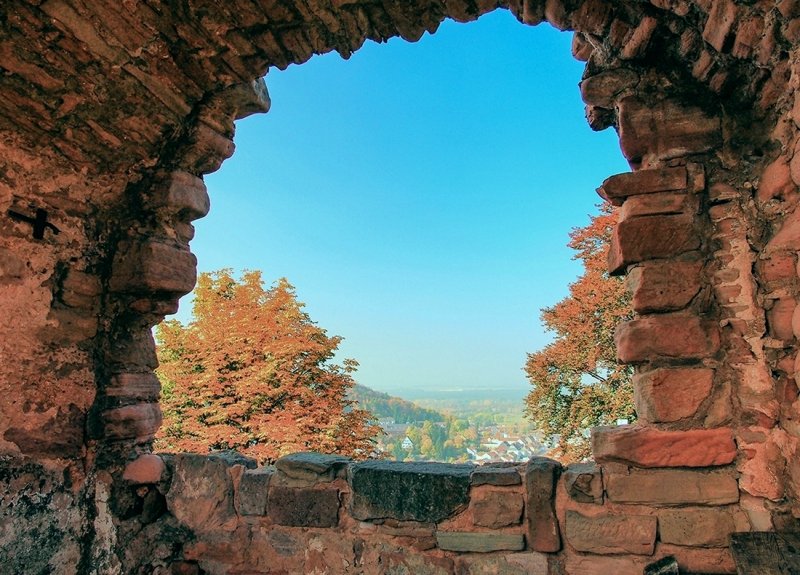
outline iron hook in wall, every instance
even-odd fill
[[[41,208],[38,208],[33,218],[12,210],[8,210],[8,214],[11,218],[31,224],[33,228],[33,239],[43,239],[45,230],[50,227],[54,234],[58,234],[61,231],[54,225],[46,220],[48,216],[47,211]]]

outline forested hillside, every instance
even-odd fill
[[[421,407],[400,398],[391,396],[385,393],[375,391],[368,387],[357,384],[348,391],[348,398],[357,402],[359,407],[374,414],[377,419],[392,419],[396,423],[411,423],[424,421],[439,422],[445,421],[446,416],[439,412]]]

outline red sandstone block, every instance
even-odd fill
[[[533,457],[525,468],[525,481],[527,497],[528,537],[528,547],[535,551],[551,553],[558,552],[561,548],[561,541],[558,520],[555,513],[555,498],[556,484],[561,471],[561,464],[553,460],[543,457]]]
[[[154,454],[144,454],[126,465],[123,475],[123,479],[134,485],[149,484],[159,483],[166,467],[164,461],[158,456]]]
[[[702,368],[661,368],[638,374],[633,377],[635,409],[640,421],[647,423],[660,423],[673,422],[695,416],[701,404],[709,397],[713,382],[714,370]]]
[[[681,573],[705,573],[732,574],[736,573],[737,569],[729,548],[695,548],[661,543],[659,547],[659,554],[674,556],[677,560]]]
[[[658,25],[658,21],[654,17],[646,16],[641,19],[639,24],[627,40],[620,51],[620,57],[625,60],[629,60],[641,58],[646,54],[653,34]]]
[[[671,262],[649,262],[631,269],[626,279],[626,283],[632,297],[632,303],[634,310],[638,313],[673,311],[685,308],[700,291],[700,275],[702,268],[702,262],[687,262],[673,261]]]
[[[628,97],[618,102],[619,133],[622,152],[634,167],[658,159],[663,160],[711,150],[721,144],[721,124],[719,117],[710,117],[701,109],[684,105],[674,101],[666,100],[656,103],[645,103],[634,97]]]
[[[657,518],[653,516],[635,515],[605,515],[589,517],[568,509],[566,513],[566,537],[571,546],[578,551],[599,554],[613,555],[620,554],[650,555],[654,552],[657,528]]]
[[[800,250],[800,206],[785,217],[783,223],[778,231],[767,244],[762,253],[770,254],[776,251],[788,250],[792,251],[796,251]]]
[[[765,202],[777,198],[785,198],[792,193],[797,191],[797,187],[792,179],[790,169],[789,159],[782,155],[766,167],[762,173],[758,184],[757,199],[761,202]]]
[[[681,469],[640,470],[632,468],[625,472],[617,472],[607,469],[603,471],[604,482],[608,498],[614,503],[640,504],[660,507],[664,506],[701,505],[722,505],[739,502],[738,482],[732,473],[725,471],[700,471]]]
[[[646,216],[620,221],[614,229],[608,256],[608,270],[613,275],[623,274],[628,265],[648,260],[673,257],[699,248],[701,244],[700,239],[694,227],[692,217],[684,215],[660,215],[658,216]]]
[[[703,39],[721,53],[726,47],[726,41],[736,20],[737,12],[736,4],[731,0],[713,0],[711,9],[703,31]]]
[[[516,525],[521,522],[524,504],[521,494],[500,490],[493,490],[474,493],[471,499],[470,508],[475,525],[496,529],[512,525]]]
[[[159,404],[155,403],[143,403],[104,411],[101,416],[104,423],[104,440],[143,439],[152,437],[161,425],[162,416]]]
[[[207,214],[210,208],[210,201],[205,184],[202,179],[184,171],[174,171],[165,177],[163,181],[155,185],[151,194],[150,205],[155,208],[166,208],[179,215],[181,220],[187,222],[202,218]]]
[[[182,295],[188,293],[193,289],[196,279],[196,257],[185,247],[152,239],[139,242],[122,242],[115,257],[110,284],[111,291],[127,293],[152,293],[165,292]]]
[[[619,324],[616,331],[615,340],[618,358],[621,363],[638,363],[665,358],[676,359],[702,359],[714,356],[720,347],[719,329],[715,323],[702,320],[695,315],[675,314],[664,314],[648,316]]]
[[[144,373],[123,373],[113,375],[110,383],[106,389],[105,392],[108,397],[152,401],[157,401],[160,391],[160,383],[156,375],[152,372]]]
[[[312,527],[334,527],[338,524],[340,503],[338,490],[329,488],[321,489],[294,487],[278,485],[272,485],[269,489],[267,508],[269,517],[278,525]]]
[[[689,196],[681,192],[664,192],[645,195],[632,196],[626,199],[619,212],[619,220],[626,220],[635,217],[654,215],[662,215],[688,213],[697,213],[697,205],[696,196]]]
[[[685,167],[642,170],[614,175],[606,179],[597,191],[600,196],[608,200],[615,205],[621,205],[627,197],[637,195],[671,191],[685,191],[687,187],[687,171]]]
[[[648,427],[634,426],[618,426],[592,428],[592,440],[593,454],[597,462],[619,462],[646,468],[659,467],[702,467],[726,465],[734,461],[737,452],[731,428],[703,429],[696,429],[684,431],[664,431]]]
[[[792,298],[786,297],[774,301],[771,308],[766,313],[770,336],[785,341],[792,341],[794,338],[794,332],[792,326],[792,320],[796,305],[796,301]]]
[[[234,143],[229,139],[203,123],[198,123],[191,137],[191,143],[181,162],[182,166],[193,173],[202,174],[211,173],[219,169],[224,160],[232,156],[235,149]]]
[[[732,513],[729,508],[689,508],[687,509],[672,509],[659,511],[658,518],[660,539],[663,543],[695,547],[728,547],[728,536],[736,530]]]
[[[605,32],[611,20],[612,13],[610,5],[602,0],[587,0],[581,4],[571,17],[572,23],[572,27],[579,30],[584,33],[593,34],[602,36]]]
[[[786,251],[782,252],[774,252],[765,258],[757,260],[756,265],[756,269],[759,279],[759,283],[766,284],[784,282],[790,282],[796,279],[797,275],[796,264],[797,266],[797,257],[795,252],[791,251]]]
[[[589,105],[605,108],[613,108],[616,96],[639,81],[639,75],[633,70],[626,68],[618,68],[612,70],[608,70],[582,80],[580,84],[581,95],[584,102]]]

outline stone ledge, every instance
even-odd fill
[[[525,542],[523,534],[505,534],[478,532],[444,532],[438,531],[436,535],[437,544],[439,548],[448,551],[485,553],[497,551],[521,551],[525,549]]]
[[[592,428],[592,451],[597,463],[612,462],[619,462],[647,468],[660,467],[705,467],[727,465],[735,460],[737,451],[732,432],[730,428],[698,429],[683,431],[664,431],[648,427],[631,426]]]
[[[637,195],[665,192],[686,191],[687,187],[687,172],[685,167],[642,170],[614,175],[606,179],[597,191],[600,196],[617,206],[621,206],[626,198]]]
[[[627,473],[611,472],[605,469],[603,474],[605,488],[608,499],[615,503],[640,504],[666,507],[688,505],[724,505],[739,502],[739,489],[737,479],[729,471],[698,471],[681,469],[641,470],[632,469]]]
[[[468,494],[470,479],[474,466],[436,463],[410,463],[374,461],[351,464],[350,471],[350,484],[352,489],[351,514],[355,519],[364,520],[387,518],[434,523],[446,519],[465,507],[469,500]]]
[[[652,555],[654,551],[657,531],[657,518],[653,516],[635,515],[604,515],[591,517],[583,515],[575,511],[568,510],[566,514],[566,537],[571,546],[577,550],[583,552],[608,555],[626,554],[643,555]]]

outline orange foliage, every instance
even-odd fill
[[[156,447],[163,450],[206,452],[210,450],[233,449],[266,463],[288,453],[309,450],[364,458],[371,452],[379,427],[371,423],[371,413],[353,407],[345,395],[354,384],[352,375],[358,363],[346,359],[341,367],[330,362],[342,338],[330,337],[312,321],[296,298],[294,289],[284,278],[265,291],[260,272],[245,272],[237,282],[228,270],[200,274],[194,294],[193,320],[186,326],[175,320],[167,321],[157,327],[158,352],[160,367],[157,372],[162,382],[165,423],[158,436]]]
[[[606,261],[611,233],[618,217],[607,204],[588,226],[574,229],[569,244],[584,265],[584,273],[569,288],[570,295],[552,307],[544,309],[541,317],[546,328],[555,334],[554,341],[543,349],[528,356],[525,370],[532,387],[526,399],[526,414],[548,436],[560,436],[557,455],[565,461],[581,460],[591,455],[587,432],[591,426],[613,424],[619,419],[635,419],[630,367],[617,364],[613,333],[617,324],[632,317],[630,299],[622,279],[607,276]]]

